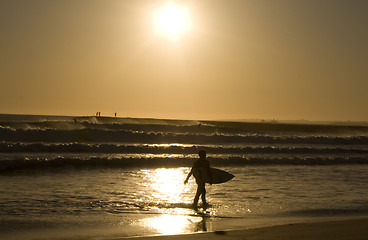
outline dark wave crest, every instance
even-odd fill
[[[35,158],[12,159],[0,161],[0,173],[5,174],[20,171],[47,170],[54,169],[79,169],[102,168],[128,168],[175,167],[190,167],[194,161],[192,156],[171,157],[169,156],[164,157],[154,156],[138,157],[140,156],[123,158],[109,157],[92,157],[88,158],[78,157]],[[223,156],[225,157],[209,158],[209,160],[213,166],[237,166],[258,165],[329,165],[352,164],[368,164],[368,161],[366,157],[335,157],[331,158],[321,156],[311,157],[233,157]]]
[[[341,144],[345,145],[368,144],[368,136],[314,136],[309,135],[305,136],[265,134],[249,134],[245,135],[237,134],[223,134],[215,133],[211,134],[195,133],[179,133],[149,132],[126,130],[119,130],[85,129],[64,130],[50,129],[30,129],[26,130],[22,129],[0,128],[0,141],[7,142],[43,142],[47,143],[64,142],[68,143],[71,142],[120,143],[152,143],[150,144],[169,143],[196,144],[223,144],[246,143],[283,144]]]
[[[364,154],[368,155],[368,148],[357,148],[353,146],[331,145],[327,147],[325,146],[319,146],[311,145],[305,146],[275,145],[271,146],[267,145],[234,146],[228,145],[206,145],[180,144],[122,144],[106,143],[102,144],[94,143],[50,143],[46,144],[42,143],[12,143],[2,142],[0,145],[0,153],[18,153],[22,152],[37,153],[110,153],[133,154],[191,154],[196,153],[202,149],[212,154]]]

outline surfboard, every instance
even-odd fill
[[[228,172],[215,168],[210,168],[212,176],[213,179],[212,184],[218,184],[223,183],[229,181],[235,177],[234,175]],[[210,183],[210,178],[205,172],[207,171],[200,170],[203,175],[205,182],[206,183]],[[199,173],[194,173],[195,178],[196,176]]]
[[[235,177],[234,175],[228,172],[215,168],[211,168],[211,172],[212,174],[213,180],[212,184],[218,184],[223,183],[229,181]],[[206,178],[205,182],[209,183],[209,178],[207,175],[207,180]]]

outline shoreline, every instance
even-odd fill
[[[66,223],[74,219],[64,219],[64,222],[59,222],[51,221],[46,224],[42,221],[34,223],[29,228],[17,229],[24,223],[18,222],[19,225],[13,223],[7,226],[3,226],[3,230],[13,228],[11,231],[0,232],[0,238],[6,240],[36,239],[41,240],[79,239],[90,240],[180,240],[188,239],[201,240],[212,239],[217,240],[224,239],[235,240],[239,239],[254,240],[317,239],[325,240],[362,239],[367,239],[368,235],[368,215],[362,215],[332,216],[298,217],[274,217],[225,219],[221,218],[204,218],[200,221],[201,217],[196,217],[198,222],[191,216],[187,216],[160,214],[154,214],[154,216],[142,215],[136,216],[136,218],[121,222],[118,216],[114,219],[108,217],[104,219],[97,215],[95,219],[88,217],[84,219],[80,219],[71,225]],[[107,221],[103,224],[100,220]],[[203,228],[207,223],[207,228]],[[180,218],[175,220],[176,216]]]
[[[265,226],[256,226],[243,229],[235,229],[219,230],[207,232],[186,233],[182,234],[168,235],[159,234],[157,235],[114,238],[107,238],[110,240],[176,240],[188,239],[201,240],[209,239],[213,240],[228,239],[267,240],[302,239],[341,240],[345,239],[354,240],[367,239],[368,235],[368,216],[356,216],[354,217],[324,217],[308,218],[303,221],[300,218],[298,222],[281,223]]]

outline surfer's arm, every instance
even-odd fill
[[[189,173],[188,173],[187,177],[184,182],[184,184],[187,184],[188,181],[193,172],[193,167]]]

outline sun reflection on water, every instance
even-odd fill
[[[147,144],[147,146],[154,147],[183,147],[181,148],[189,147],[193,147],[193,145],[192,144],[188,144],[174,143],[171,143],[167,144]]]
[[[187,192],[190,191],[189,187],[183,184],[183,182],[186,176],[186,168],[158,168],[160,169],[148,170],[141,170],[144,176],[145,184],[147,188],[147,194],[154,198],[155,202],[178,203],[187,203],[189,199],[185,197]]]
[[[154,169],[141,170],[144,185],[146,190],[145,197],[149,199],[151,208],[157,208],[157,211],[163,214],[153,217],[149,217],[142,220],[138,223],[154,232],[162,234],[173,234],[186,233],[200,231],[206,231],[206,219],[196,214],[191,207],[192,198],[195,192],[195,184],[190,184],[184,185],[184,181],[189,171],[189,168],[160,168]]]
[[[168,235],[175,234],[188,233],[211,230],[213,219],[217,214],[210,209],[195,211],[192,207],[192,202],[196,189],[196,185],[192,177],[189,184],[184,185],[184,181],[191,168],[157,168],[155,169],[143,169],[137,172],[136,180],[138,185],[139,190],[135,196],[135,200],[138,206],[144,206],[144,209],[149,210],[150,214],[144,214],[144,218],[132,224],[153,234],[163,234]]]
[[[205,220],[206,222],[205,218],[187,216],[179,215],[161,215],[155,217],[143,219],[140,223],[152,230],[161,234],[170,235],[174,234],[187,233],[201,231],[207,231]]]

